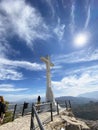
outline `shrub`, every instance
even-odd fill
[[[5,101],[6,108],[4,109],[6,110],[4,119],[3,124],[8,122],[12,121],[13,112],[9,110],[8,111],[9,102]]]

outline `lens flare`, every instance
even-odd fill
[[[87,45],[88,41],[88,34],[86,33],[81,33],[77,34],[74,38],[74,45],[77,47],[82,47],[86,45]]]

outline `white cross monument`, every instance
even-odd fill
[[[55,100],[51,86],[51,82],[50,69],[50,65],[51,67],[55,65],[52,63],[51,63],[49,56],[45,56],[47,57],[41,57],[41,59],[44,63],[45,61],[46,67],[46,72],[47,78],[47,82],[46,95],[46,101],[53,102],[54,106],[56,106],[56,104]]]

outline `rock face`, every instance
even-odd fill
[[[53,121],[47,124],[46,124],[44,128],[47,130],[90,130],[90,129],[86,124],[85,122],[81,121],[80,120],[75,118],[71,110],[66,110],[62,112],[58,115],[54,116]]]
[[[87,120],[85,120],[86,124],[92,129],[90,130],[98,130],[98,120],[96,121],[89,120],[91,121]]]

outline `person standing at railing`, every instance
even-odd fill
[[[37,101],[37,106],[36,111],[37,109],[39,113],[40,108],[41,98],[42,97],[38,96]]]
[[[0,124],[2,124],[4,119],[5,113],[5,106],[3,96],[0,96]]]

